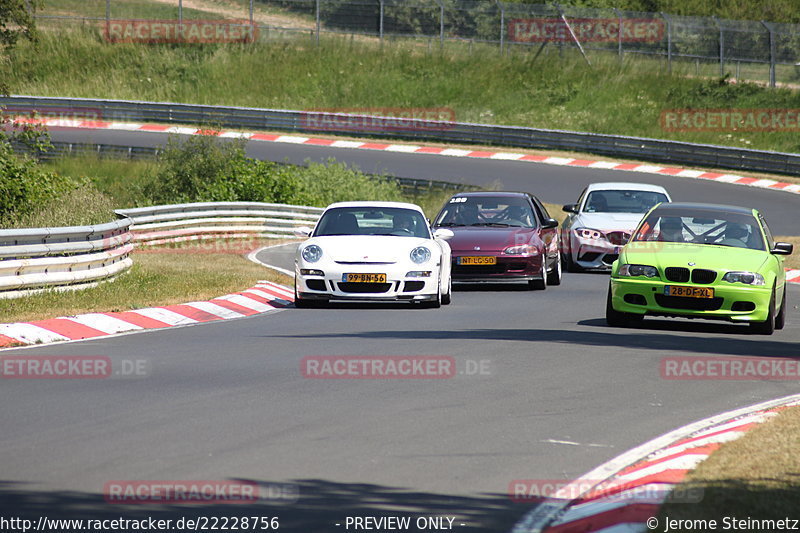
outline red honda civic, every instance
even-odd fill
[[[455,195],[446,203],[433,222],[433,228],[448,228],[455,233],[448,241],[452,250],[452,278],[454,282],[515,281],[526,281],[532,289],[544,289],[549,285],[558,285],[561,281],[561,264],[558,227],[558,222],[550,216],[541,202],[532,194],[516,192],[463,192]]]

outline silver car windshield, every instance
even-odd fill
[[[589,193],[583,208],[584,212],[595,213],[646,213],[653,207],[659,203],[668,202],[669,198],[662,193],[653,191],[619,190],[597,190]]]

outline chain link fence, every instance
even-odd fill
[[[480,46],[493,46],[501,53],[526,52],[536,54],[581,53],[588,63],[609,55],[622,59],[629,55],[661,62],[670,72],[676,65],[698,76],[722,76],[728,74],[737,79],[768,81],[771,87],[780,83],[800,83],[800,24],[785,24],[762,21],[743,21],[681,16],[659,13],[587,8],[554,4],[521,4],[482,0],[235,0],[230,3],[190,2],[185,6],[183,0],[159,0],[148,4],[103,0],[65,0],[49,4],[37,15],[43,26],[59,26],[68,21],[109,26],[114,21],[172,21],[177,24],[191,25],[193,21],[225,20],[253,28],[253,40],[263,41],[300,36],[319,41],[321,35],[334,34],[374,38],[380,41],[410,39],[426,41],[429,48],[459,45],[465,54]],[[120,30],[138,32],[142,24]]]

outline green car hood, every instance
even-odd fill
[[[655,266],[661,271],[667,267],[686,267],[693,263],[692,268],[701,268],[719,271],[745,271],[760,272],[769,258],[769,253],[765,251],[725,246],[713,245],[642,241],[630,243],[624,247],[619,259],[619,265],[627,263]]]

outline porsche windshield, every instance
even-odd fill
[[[676,211],[672,210],[662,210],[658,208],[643,221],[633,240],[637,241],[654,241],[716,245],[763,250],[767,249],[758,223],[754,216],[748,214],[717,211],[691,210]]]
[[[431,238],[426,219],[420,212],[409,209],[385,207],[381,208],[371,207],[342,207],[328,210],[322,216],[317,226],[314,236],[353,235],[385,235],[405,237]]]

